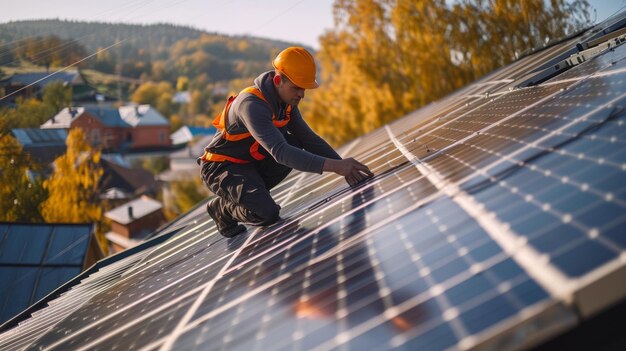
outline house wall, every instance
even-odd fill
[[[96,117],[87,112],[85,112],[72,122],[71,128],[79,128],[84,131],[90,143],[94,146],[101,146],[106,149],[112,149],[119,148],[128,133],[130,133],[126,128],[114,127],[110,127],[105,125]]]
[[[164,221],[164,216],[161,210],[159,210],[154,212],[132,222],[126,225],[124,225],[114,221],[110,221],[112,222],[111,230],[115,232],[128,238],[135,239],[135,234],[140,232],[145,229],[154,230],[158,228]]]
[[[168,125],[165,126],[141,126],[133,128],[132,133],[132,141],[131,148],[155,147],[160,146],[171,146],[171,141],[169,137],[170,133],[170,129]]]
[[[124,225],[114,221],[111,221],[111,230],[114,232],[124,236],[128,238],[130,238],[130,232],[128,227]]]

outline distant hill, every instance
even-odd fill
[[[20,60],[35,60],[32,55],[24,53],[29,48],[40,56],[51,50],[39,44],[46,38],[53,36],[57,47],[66,46],[69,40],[73,40],[81,46],[75,50],[83,57],[123,39],[123,43],[86,62],[82,67],[95,69],[105,73],[114,73],[133,78],[175,81],[180,76],[188,76],[192,77],[205,74],[209,81],[222,81],[248,77],[254,72],[271,67],[268,62],[274,54],[293,43],[253,37],[231,36],[208,32],[189,27],[169,24],[139,25],[113,23],[68,21],[52,19],[19,21],[0,24],[0,66]],[[59,67],[67,63],[58,63]]]
[[[197,38],[205,32],[193,28],[166,24],[148,25],[133,25],[114,23],[69,21],[52,19],[50,20],[34,20],[18,21],[0,24],[0,42],[10,42],[35,37],[42,37],[52,34],[64,39],[74,39],[83,45],[91,52],[100,47],[106,47],[121,39],[128,39],[129,44],[155,49],[161,46],[168,46],[182,39],[192,39]]]

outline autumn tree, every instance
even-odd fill
[[[42,100],[45,105],[49,107],[50,111],[49,112],[50,115],[55,114],[62,110],[62,109],[71,105],[72,97],[72,92],[71,87],[66,85],[62,81],[58,81],[47,85],[44,89]]]
[[[174,110],[174,104],[172,100],[176,91],[169,82],[161,82],[157,83],[151,82],[146,82],[138,87],[131,96],[131,101],[142,104],[149,104],[158,110],[158,111],[166,116],[170,116]]]
[[[3,121],[0,132],[8,133],[12,128],[38,128],[47,120],[54,115],[50,106],[35,98],[24,99],[20,97],[17,99],[16,108],[10,108],[0,109],[0,117]]]
[[[85,57],[87,52],[85,48],[76,41],[72,39],[62,39],[53,35],[44,37],[28,38],[14,48],[16,56],[36,64],[43,65],[47,67],[51,67],[66,66],[74,63]]]
[[[335,28],[320,37],[321,50],[316,54],[320,65],[322,87],[311,93],[311,102],[303,104],[314,128],[336,145],[372,130],[428,103],[515,59],[516,54],[537,46],[547,39],[558,38],[581,27],[586,21],[587,1],[543,0],[514,1],[510,0],[463,0],[453,3],[443,0],[337,0],[334,4]]]
[[[11,136],[7,134],[0,134],[0,221],[25,222],[41,222],[42,218],[39,208],[40,203],[45,199],[46,193],[42,186],[41,180],[33,173],[29,173],[29,170],[36,169],[30,161],[29,155],[23,153],[21,145]]]
[[[186,179],[176,180],[172,182],[173,204],[175,208],[169,210],[177,214],[185,213],[209,195],[208,191],[199,177],[192,179]]]
[[[102,222],[103,214],[98,195],[98,183],[103,173],[100,163],[101,152],[93,149],[88,142],[83,131],[79,129],[72,129],[69,133],[66,141],[67,147],[67,152],[54,161],[54,172],[50,178],[44,181],[44,187],[49,193],[48,199],[41,205],[41,211],[46,222],[65,222],[69,223]]]

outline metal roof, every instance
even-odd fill
[[[4,322],[45,296],[80,273],[85,263],[89,243],[93,230],[93,225],[89,224],[82,225],[66,224],[40,224],[0,223],[0,323]]]
[[[119,108],[119,114],[124,121],[133,127],[142,126],[169,126],[169,122],[166,118],[153,108],[148,105],[137,105],[133,106],[123,106]]]
[[[55,72],[53,75],[49,72],[18,73],[14,74],[6,80],[12,84],[21,84],[26,85],[35,84],[44,87],[53,82],[60,81],[69,84],[85,84],[79,72],[75,71],[64,71],[62,72]]]
[[[22,146],[32,146],[65,145],[67,134],[66,129],[49,129],[27,128],[16,128],[11,130],[12,133]]]

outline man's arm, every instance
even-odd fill
[[[326,158],[322,171],[329,171],[344,176],[349,185],[353,186],[364,180],[373,176],[373,174],[368,167],[355,160],[352,158],[342,159],[330,145],[313,131],[309,127],[302,117],[298,109],[294,109],[289,126],[291,132],[301,140],[305,149]]]
[[[292,168],[302,171],[316,173],[322,173],[325,158],[307,151],[300,149],[289,144],[285,139],[281,132],[273,124],[271,120],[272,112],[270,108],[264,103],[251,96],[243,100],[239,106],[237,111],[247,129],[263,148],[268,151],[277,162]]]
[[[316,134],[308,125],[301,116],[299,109],[295,108],[292,112],[291,120],[289,124],[289,131],[301,141],[305,150],[326,158],[337,159],[341,159],[340,155],[323,139]]]
[[[264,149],[268,150],[277,162],[292,168],[302,171],[317,173],[328,171],[344,176],[349,185],[352,186],[374,175],[368,167],[351,158],[341,159],[333,149],[324,142],[332,152],[326,158],[295,147],[288,144],[282,134],[271,122],[272,111],[267,105],[258,103],[250,98],[246,98],[239,107],[239,113],[248,130]]]

